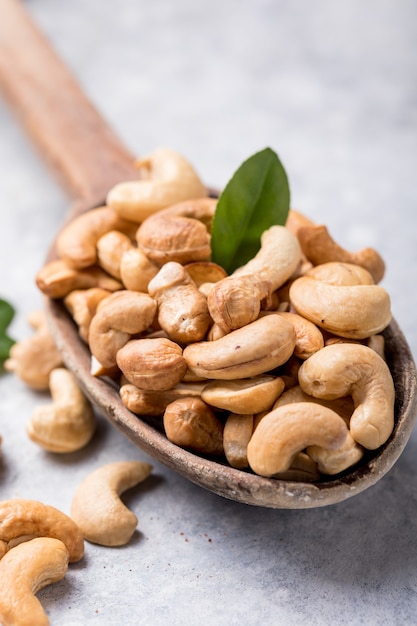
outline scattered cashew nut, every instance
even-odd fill
[[[127,490],[137,485],[146,479],[152,470],[152,466],[146,462],[138,461],[121,461],[108,464],[98,468],[90,474],[81,482],[76,491],[71,504],[71,516],[84,535],[85,539],[90,542],[105,546],[121,546],[127,544],[131,538],[138,524],[138,520],[135,514],[122,502],[120,495]]]
[[[51,537],[61,540],[65,545],[69,553],[69,562],[79,561],[84,555],[84,537],[76,523],[68,516],[54,507],[35,500],[15,498],[0,502],[0,558],[16,545],[35,537]]]
[[[44,311],[39,310],[31,313],[28,317],[28,322],[36,332],[32,336],[16,343],[11,348],[9,357],[5,362],[4,366],[6,370],[15,374],[27,385],[33,389],[38,390],[47,390],[49,386],[49,379],[50,373],[54,368],[59,367],[63,364],[61,356],[50,333]]]
[[[49,620],[36,594],[47,585],[57,582],[65,576],[68,567],[69,553],[64,543],[58,539],[47,537],[38,537],[18,545],[9,551],[0,561],[0,621],[3,626],[49,626]]]
[[[81,390],[73,373],[64,368],[56,368],[50,373],[49,386],[53,404],[36,407],[26,427],[27,433],[30,439],[45,449],[57,453],[69,453],[83,448],[91,440],[96,428],[96,417],[90,402]]]

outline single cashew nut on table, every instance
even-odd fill
[[[206,298],[198,289],[183,266],[175,262],[169,262],[164,265],[159,272],[150,282],[148,286],[148,294],[154,298],[158,306],[158,322],[172,340],[181,343],[200,341],[205,337],[211,321]]]
[[[128,543],[137,527],[138,519],[134,513],[122,502],[120,495],[127,490],[136,486],[147,478],[151,472],[152,466],[146,462],[138,461],[121,461],[108,464],[98,468],[86,477],[79,485],[74,495],[71,506],[71,516],[81,530],[86,540],[90,542],[105,546],[121,546]]]
[[[15,498],[0,502],[0,558],[15,546],[23,542],[36,537],[51,537],[61,540],[65,545],[69,553],[69,562],[79,561],[84,556],[84,537],[76,523],[68,516],[54,507],[35,500]]]
[[[351,395],[355,408],[350,420],[350,432],[355,441],[367,449],[374,450],[386,442],[394,429],[394,413],[395,389],[391,373],[386,363],[372,348],[358,344],[342,343],[327,346],[304,362],[299,371],[299,384],[306,393],[317,398],[332,399]]]
[[[344,442],[347,436],[348,430],[343,419],[332,410],[314,403],[300,402],[283,406],[272,411],[263,417],[256,428],[247,448],[248,461],[251,468],[255,473],[266,477],[270,477],[289,469],[295,456],[309,446],[314,445],[330,449],[339,448]]]
[[[130,340],[131,336],[147,330],[151,325],[154,319],[156,311],[156,302],[148,294],[124,290],[113,294],[100,303],[90,325],[89,332],[89,345],[91,353],[104,368],[112,368],[116,363],[117,352]]]
[[[106,203],[123,217],[139,223],[143,221],[150,215],[175,203],[185,200],[207,196],[207,190],[193,167],[181,154],[166,148],[160,148],[136,161],[141,178],[137,180],[118,183],[108,193]]]
[[[49,386],[53,404],[37,407],[26,427],[29,438],[46,450],[57,453],[69,453],[83,448],[91,439],[96,429],[96,417],[90,402],[81,390],[73,373],[64,368],[56,368],[50,373]]]
[[[49,620],[36,594],[43,588],[62,579],[67,572],[69,557],[68,551],[64,543],[58,539],[47,537],[39,537],[18,545],[9,551],[0,561],[0,621],[3,626],[49,626]]]
[[[28,318],[29,323],[36,332],[30,337],[17,342],[10,349],[9,357],[5,362],[4,366],[7,371],[12,372],[16,375],[27,385],[33,389],[38,390],[47,390],[49,386],[49,379],[50,373],[54,368],[59,367],[63,364],[61,356],[50,333],[44,311],[40,310],[31,313]]]

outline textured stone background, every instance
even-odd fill
[[[389,267],[383,284],[391,293],[393,312],[417,355],[416,307],[417,105],[417,6],[413,0],[297,0],[161,1],[30,0],[24,3],[81,82],[88,95],[134,152],[140,155],[164,144],[189,157],[208,184],[222,187],[243,159],[267,145],[278,151],[290,178],[293,206],[327,226],[336,239],[347,248],[377,246]],[[139,517],[138,532],[129,547],[109,550],[88,544],[85,560],[72,567],[64,580],[38,594],[55,625],[70,626],[89,624],[133,626],[139,624],[195,626],[203,617],[207,625],[275,624],[406,625],[414,623],[417,607],[416,539],[417,533],[417,440],[415,432],[400,460],[382,481],[362,494],[330,508],[302,511],[258,509],[223,500],[192,485],[156,463],[152,488],[135,491],[126,500]],[[0,296],[12,300],[18,312],[10,332],[20,338],[30,333],[24,316],[42,302],[32,280],[43,261],[45,251],[64,218],[69,203],[25,139],[7,108],[0,102]],[[44,453],[26,438],[24,427],[33,409],[46,398],[28,390],[10,375],[0,378],[0,432],[3,437],[3,461],[0,467],[0,498],[36,497],[68,511],[75,486],[88,471],[113,459],[148,458],[101,419],[97,436],[85,451],[64,457]]]

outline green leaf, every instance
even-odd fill
[[[219,197],[213,221],[211,242],[212,252],[212,260],[223,267],[229,273],[253,258],[259,250],[261,234],[273,225],[285,225],[290,207],[290,193],[287,175],[276,153],[271,148],[265,148],[245,161],[234,174]]]
[[[8,327],[13,319],[15,313],[14,308],[6,301],[0,298],[0,369],[3,369],[4,361],[9,357],[10,349],[15,342],[13,339],[8,336],[6,332]]]

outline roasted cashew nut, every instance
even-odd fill
[[[119,183],[112,188],[107,196],[107,204],[124,218],[140,223],[150,215],[175,203],[185,200],[207,196],[207,190],[191,165],[181,154],[169,149],[161,148],[135,162],[141,176],[140,180],[131,181]]]
[[[127,544],[131,538],[137,526],[138,520],[135,514],[127,508],[120,498],[122,493],[144,481],[148,476],[153,468],[150,464],[140,461],[122,461],[108,464],[97,469],[87,476],[78,487],[73,498],[71,506],[71,516],[84,535],[85,539],[90,542],[105,546],[119,546]]]
[[[90,402],[81,390],[73,373],[64,368],[56,368],[50,373],[49,386],[53,404],[37,407],[26,427],[27,433],[30,439],[45,449],[57,453],[69,453],[81,449],[91,440],[96,428],[96,417]]]
[[[69,556],[68,551],[64,543],[58,539],[47,537],[38,537],[20,544],[9,551],[0,561],[0,621],[3,626],[49,626],[49,620],[36,594],[47,585],[57,582],[63,578],[67,572]]]
[[[165,411],[163,420],[165,432],[167,437],[171,442],[202,454],[211,455],[221,455],[223,452],[223,424],[215,414],[212,408],[199,398],[186,397],[174,401],[167,406]]]
[[[299,229],[297,235],[301,245],[304,255],[311,261],[313,265],[318,265],[332,261],[337,261],[355,264],[363,267],[368,270],[373,277],[375,283],[379,283],[384,276],[385,268],[384,262],[376,250],[372,248],[366,248],[357,252],[352,253],[344,249],[335,242],[324,225],[313,225],[304,227]]]
[[[12,372],[16,375],[27,385],[33,389],[40,390],[47,390],[49,385],[49,379],[50,373],[54,368],[59,367],[63,364],[61,356],[50,333],[44,311],[40,310],[31,313],[28,318],[29,323],[35,331],[32,336],[16,343],[11,347],[9,357],[5,362],[4,366],[7,371]]]
[[[176,262],[168,262],[163,266],[155,277],[149,282],[148,289],[149,295],[154,298],[158,306],[158,321],[162,329],[166,331],[171,340],[181,343],[188,343],[203,340],[211,322],[206,298],[198,289],[183,266]]]
[[[156,303],[148,294],[124,290],[113,294],[100,303],[90,325],[89,332],[89,345],[91,353],[103,367],[108,368],[115,367],[117,351],[128,342],[131,336],[142,332],[148,329],[152,323],[156,312]]]
[[[307,275],[297,278],[290,287],[290,300],[297,313],[329,332],[347,338],[362,339],[378,333],[388,326],[392,317],[391,311],[390,298],[386,290],[378,285],[337,285],[317,280],[312,276]]]
[[[220,409],[225,410],[238,414],[253,414],[262,412],[271,408],[273,404],[284,389],[284,381],[280,377],[268,375],[263,375],[246,379],[230,380],[216,380],[208,382],[202,389],[201,394],[201,398],[210,405]]]
[[[350,420],[350,432],[355,441],[367,449],[376,449],[386,442],[394,429],[394,412],[395,390],[393,380],[387,364],[372,348],[358,344],[342,343],[327,346],[304,362],[299,371],[299,380],[301,388],[309,395],[330,400],[348,395],[352,396],[355,408]]]
[[[216,324],[226,333],[244,326],[258,318],[261,308],[261,303],[271,298],[271,284],[268,280],[259,279],[257,275],[246,274],[241,276],[230,276],[223,279],[214,284],[208,295],[207,301],[208,307],[211,317]]]
[[[206,383],[207,382],[181,382],[171,389],[154,391],[155,390],[146,390],[140,389],[135,385],[128,383],[122,385],[119,392],[122,402],[129,410],[138,415],[153,416],[163,416],[165,410],[168,405],[175,400],[186,397],[201,397],[201,392]]]
[[[118,280],[112,277],[100,267],[95,265],[79,269],[74,268],[68,265],[68,262],[62,259],[58,259],[49,262],[36,274],[36,282],[37,286],[43,294],[50,298],[55,299],[63,298],[75,289],[88,289],[94,287],[105,289],[111,292],[117,291],[123,287],[122,283]]]
[[[195,375],[210,379],[229,380],[252,377],[269,371],[285,363],[293,353],[295,345],[295,332],[292,324],[278,315],[271,314],[261,318],[214,341],[198,342],[187,346],[184,350],[183,355],[188,365],[189,370]]]
[[[35,500],[21,499],[17,498],[0,502],[0,558],[9,550],[19,544],[35,537],[51,537],[61,540],[65,545],[69,553],[69,562],[79,561],[84,555],[84,538],[79,528],[71,518],[56,508]]]
[[[97,242],[101,236],[110,231],[119,231],[133,236],[137,228],[137,224],[124,219],[119,214],[108,207],[104,206],[87,212],[83,213],[67,224],[60,232],[56,241],[56,247],[59,258],[65,260],[70,267],[81,269],[88,267],[97,263]]]
[[[259,279],[269,281],[271,285],[271,290],[274,291],[280,287],[293,275],[300,263],[301,259],[301,249],[297,237],[291,233],[288,229],[283,226],[276,225],[271,227],[262,234],[261,239],[261,247],[256,256],[243,266],[234,271],[232,275],[237,276],[249,274],[253,274],[257,275]]]
[[[64,299],[65,306],[78,327],[80,336],[84,342],[88,343],[89,328],[92,320],[97,310],[99,303],[105,298],[112,294],[111,292],[105,289],[94,287],[89,289],[78,289],[70,292]]]
[[[266,477],[270,477],[289,469],[296,455],[310,445],[317,445],[324,448],[333,449],[339,448],[345,441],[348,431],[344,420],[332,410],[314,403],[304,402],[299,402],[280,407],[272,411],[263,417],[256,428],[247,448],[248,461],[251,468],[255,473]]]

